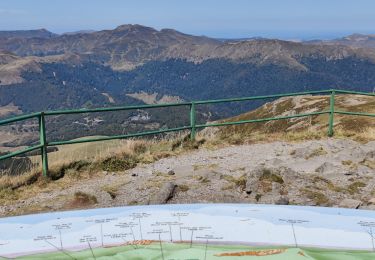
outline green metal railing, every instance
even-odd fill
[[[0,126],[30,119],[37,118],[39,127],[39,144],[25,149],[13,152],[0,156],[0,160],[6,159],[40,149],[42,162],[42,175],[48,176],[48,160],[47,147],[53,146],[91,142],[119,139],[152,135],[185,130],[189,129],[191,140],[195,140],[196,130],[208,127],[213,127],[272,121],[326,114],[329,114],[328,131],[328,136],[333,136],[334,132],[334,114],[364,116],[375,117],[375,114],[358,112],[335,111],[335,94],[350,94],[371,96],[375,96],[375,93],[356,92],[352,91],[336,90],[330,90],[314,91],[271,95],[237,98],[186,102],[182,103],[164,104],[149,105],[131,106],[113,107],[89,109],[63,110],[40,112],[27,115],[23,115],[3,120],[0,121]],[[171,107],[177,107],[180,106],[190,106],[190,125],[186,126],[142,132],[130,134],[101,137],[90,138],[79,140],[75,140],[55,141],[47,142],[45,120],[46,116],[75,114],[119,111],[154,108]],[[247,101],[265,99],[269,99],[305,95],[313,95],[315,94],[323,94],[330,95],[330,103],[329,110],[325,111],[316,112],[286,116],[237,121],[235,122],[222,122],[206,124],[196,124],[196,107],[199,105],[204,105],[233,102]]]

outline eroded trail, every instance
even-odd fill
[[[178,156],[166,158],[150,164],[142,164],[133,169],[122,172],[100,172],[93,174],[90,179],[80,179],[70,183],[63,179],[37,187],[41,191],[31,197],[26,194],[8,205],[0,206],[0,216],[46,211],[50,211],[92,207],[107,207],[142,204],[185,203],[216,203],[220,202],[265,203],[332,206],[375,209],[375,141],[362,144],[350,140],[331,139],[299,143],[276,142],[259,144],[231,146],[214,150],[200,149]],[[81,197],[77,196],[78,191]]]

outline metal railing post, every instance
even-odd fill
[[[335,109],[334,111],[335,103],[335,90],[331,90],[330,99],[330,104],[329,117],[328,136],[331,137],[334,135],[333,127],[334,121],[334,117]]]
[[[42,145],[41,149],[42,169],[42,175],[45,177],[49,176],[48,175],[48,164],[47,145],[46,138],[45,121],[45,117],[44,112],[41,112],[40,116],[39,117],[39,126],[40,144]]]
[[[196,130],[196,118],[195,103],[193,102],[191,102],[190,111],[190,119],[191,133],[190,137],[191,141],[193,141],[195,140]]]

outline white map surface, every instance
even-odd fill
[[[264,245],[276,245],[364,250],[374,250],[375,211],[355,210],[335,208],[238,204],[188,204],[180,205],[136,206],[50,213],[4,218],[0,218],[0,257],[11,257],[63,250],[75,251],[90,248],[119,245],[127,241],[142,240],[182,241],[196,243],[209,241],[213,243]]]

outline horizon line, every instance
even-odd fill
[[[47,27],[32,28],[26,29],[0,29],[0,32],[8,32],[27,31],[31,31],[44,30],[49,32],[60,36],[66,34],[70,34],[82,32],[85,33],[92,33],[109,30],[114,30],[119,27],[125,25],[140,26],[154,29],[158,31],[169,29],[178,31],[178,32],[194,36],[205,37],[220,40],[241,40],[261,38],[268,39],[282,39],[292,41],[300,41],[323,40],[331,40],[336,39],[343,38],[354,35],[364,35],[368,36],[373,35],[375,36],[375,32],[343,31],[320,32],[316,31],[308,33],[306,31],[287,31],[289,30],[281,31],[273,31],[265,30],[263,34],[258,32],[248,36],[245,35],[237,37],[231,36],[212,36],[208,33],[202,34],[197,34],[186,32],[173,28],[159,28],[141,24],[130,24],[121,24],[117,26],[109,28],[97,29],[90,29],[67,30],[62,32],[58,32],[52,29],[48,29]],[[295,35],[291,35],[295,32]],[[303,32],[303,35],[299,34]]]

